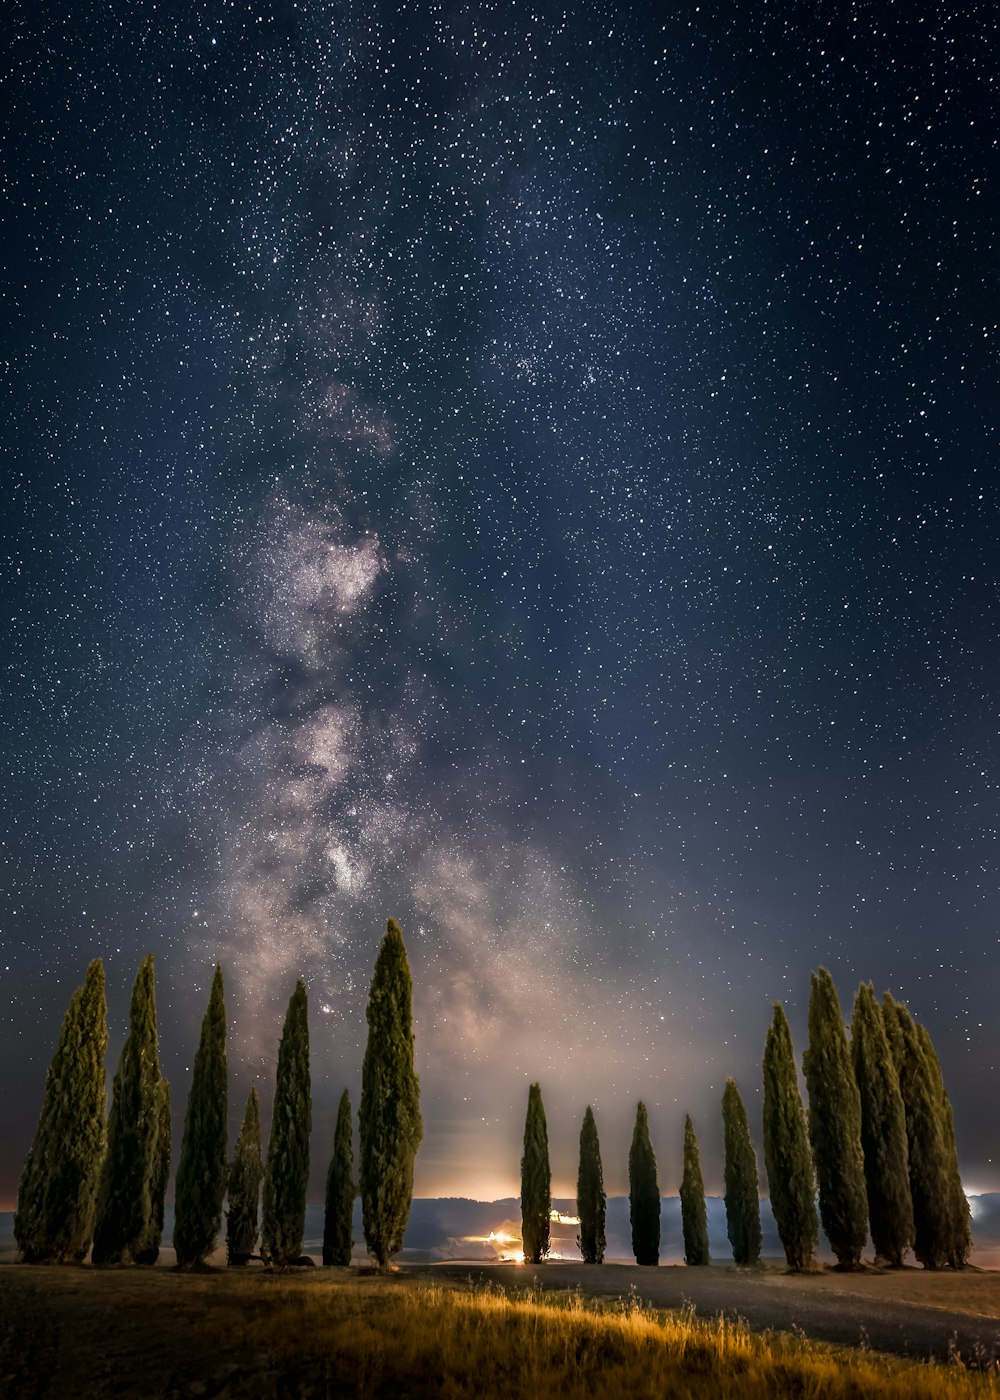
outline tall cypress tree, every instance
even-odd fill
[[[818,1235],[818,1225],[814,1197],[814,1171],[797,1077],[791,1034],[781,1003],[774,1003],[773,1020],[766,1037],[763,1065],[764,1108],[763,1117],[765,1164],[769,1187],[771,1208],[790,1270],[803,1271],[812,1267]]]
[[[156,1087],[157,1115],[157,1128],[149,1180],[149,1211],[146,1227],[136,1244],[133,1254],[135,1264],[151,1266],[155,1264],[159,1255],[164,1223],[165,1195],[170,1173],[172,1124],[170,1092],[167,1080],[161,1077]]]
[[[525,1262],[537,1264],[545,1259],[550,1247],[551,1181],[546,1121],[539,1083],[530,1085],[524,1133],[521,1178],[522,1245]]]
[[[251,1086],[243,1119],[228,1174],[227,1247],[227,1261],[231,1266],[243,1265],[253,1253],[257,1241],[260,1193],[264,1172],[262,1157],[259,1101],[255,1086]]]
[[[939,1060],[928,1031],[921,1023],[915,1022],[917,1034],[928,1064],[942,1126],[947,1197],[949,1202],[949,1237],[947,1252],[949,1266],[958,1269],[965,1268],[973,1246],[971,1233],[970,1206],[962,1185],[955,1138],[953,1109],[946,1091]]]
[[[578,1179],[577,1186],[577,1210],[580,1222],[580,1231],[577,1241],[584,1263],[602,1263],[606,1245],[606,1197],[603,1181],[603,1172],[597,1128],[592,1108],[588,1105],[584,1117],[580,1135]]]
[[[275,1095],[263,1190],[263,1209],[261,1229],[261,1252],[266,1262],[280,1269],[297,1260],[302,1252],[309,1167],[309,1138],[311,1130],[311,1091],[307,999],[304,982],[299,978],[289,1003],[278,1053]]]
[[[93,960],[88,967],[83,985],[74,992],[63,1021],[57,1048],[49,1067],[38,1126],[20,1179],[14,1225],[15,1240],[25,1262],[81,1262],[92,1242],[97,1184],[104,1150],[106,1097],[104,1063],[107,1040],[105,981],[101,960]]]
[[[690,1116],[686,1115],[684,1132],[683,1175],[680,1187],[680,1195],[685,1261],[689,1266],[701,1266],[709,1264],[709,1246],[705,1195],[697,1140]]]
[[[839,1001],[831,974],[823,967],[812,975],[809,1008],[809,1044],[803,1058],[803,1069],[809,1095],[808,1126],[818,1184],[820,1219],[840,1267],[857,1267],[868,1235],[867,1200],[861,1134],[860,1101]]]
[[[885,1031],[885,1024],[870,983],[859,985],[855,998],[851,1026],[851,1050],[861,1109],[861,1131],[870,1228],[876,1255],[895,1267],[902,1267],[904,1256],[913,1243],[914,1227],[910,1189],[905,1114],[898,1076]]]
[[[967,1210],[960,1211],[954,1196],[953,1135],[943,1109],[939,1067],[931,1063],[926,1049],[927,1038],[921,1036],[909,1009],[886,993],[883,1000],[883,1016],[897,1071],[905,1111],[911,1196],[914,1216],[914,1253],[925,1268],[963,1267],[971,1247]]]
[[[630,1216],[633,1251],[637,1264],[655,1266],[659,1261],[661,1200],[657,1178],[657,1168],[649,1133],[647,1110],[643,1102],[639,1100],[629,1156]]]
[[[113,1081],[112,1102],[107,1127],[107,1148],[99,1181],[92,1258],[95,1265],[128,1262],[147,1256],[156,1233],[156,1197],[163,1164],[164,1089],[159,1066],[153,955],[149,953],[141,963],[133,989],[130,1010],[130,1027]],[[166,1154],[169,1166],[169,1135]]]
[[[751,1266],[759,1263],[762,1238],[761,1232],[757,1157],[751,1139],[746,1111],[734,1079],[728,1077],[722,1099],[725,1163],[724,1173],[727,1232],[732,1248],[734,1262],[739,1266]]]
[[[390,918],[376,960],[367,1006],[368,1038],[362,1070],[362,1087],[359,1116],[360,1162],[360,1187],[366,1245],[379,1270],[387,1268],[392,1257],[401,1249],[412,1201],[414,1161],[423,1133],[419,1102],[419,1081],[414,1069],[414,1037],[412,1029],[412,982],[400,925]]]
[[[335,1130],[333,1152],[327,1173],[326,1186],[323,1249],[323,1264],[345,1266],[351,1263],[353,1206],[357,1190],[354,1178],[352,1113],[349,1092],[345,1089],[341,1097]]]
[[[173,1240],[179,1266],[199,1265],[214,1248],[221,1222],[226,1183],[228,1100],[226,1046],[226,1023],[221,966],[216,965],[208,1005],[202,1025],[199,1046],[195,1056],[191,1088],[188,1099],[175,1191],[175,1224]]]

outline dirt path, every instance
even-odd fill
[[[691,1302],[701,1318],[740,1316],[755,1330],[799,1330],[817,1340],[875,1349],[919,1359],[945,1358],[957,1351],[963,1359],[979,1363],[1000,1358],[1000,1273],[969,1270],[960,1274],[927,1272],[921,1269],[843,1275],[830,1270],[814,1275],[790,1275],[779,1270],[745,1271],[721,1264],[698,1270],[676,1265],[654,1269],[622,1264],[605,1264],[599,1267],[553,1262],[538,1267],[454,1264],[427,1266],[428,1271],[455,1279],[517,1287],[576,1289],[593,1298],[628,1298],[633,1287],[638,1298],[656,1307],[678,1309]]]

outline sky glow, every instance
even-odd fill
[[[645,1099],[664,1192],[678,1189],[685,1111],[694,1117],[708,1190],[721,1190],[721,1090],[736,1077],[760,1148],[760,1058],[773,999],[784,1002],[801,1053],[810,969],[830,967],[846,1014],[861,978],[906,999],[940,1050],[969,1189],[997,1188],[994,1132],[980,1105],[997,1097],[997,463],[995,200],[996,13],[988,6],[746,6],[372,5],[210,2],[196,7],[113,5],[105,18],[32,6],[16,16],[7,194],[4,810],[0,832],[0,961],[6,989],[0,1070],[0,1207],[12,1205],[63,1011],[91,956],[106,960],[114,1067],[140,956],[155,952],[163,1061],[179,1135],[195,1040],[216,959],[225,973],[234,1120],[253,1081],[269,1116],[278,1033],[297,976],[308,983],[314,1081],[313,1197],[318,1199],[342,1088],[358,1098],[368,982],[387,916],[401,921],[411,962],[425,1138],[416,1166],[418,1195],[515,1195],[528,1084],[542,1083],[557,1196],[574,1195],[580,1119],[594,1104],[610,1191],[623,1192],[635,1101]]]

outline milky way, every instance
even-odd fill
[[[161,1038],[179,1127],[194,1038],[216,958],[226,971],[235,1100],[257,1079],[267,1107],[282,1013],[298,975],[309,985],[319,1183],[341,1087],[358,1088],[367,984],[386,916],[401,919],[410,952],[425,1125],[417,1192],[487,1196],[515,1191],[527,1084],[543,1084],[558,1189],[571,1195],[579,1120],[588,1101],[597,1112],[610,1188],[621,1190],[634,1101],[646,1098],[664,1186],[679,1182],[683,1113],[695,1118],[709,1190],[721,1186],[721,1089],[729,1073],[743,1086],[758,1142],[760,1056],[773,998],[785,1002],[801,1050],[810,968],[830,966],[846,1007],[860,978],[907,998],[942,1052],[969,1189],[997,1186],[991,1134],[975,1107],[995,1083],[997,757],[995,111],[997,35],[991,7],[658,7],[218,3],[111,6],[93,15],[42,7],[15,20],[3,238],[7,274],[4,803],[0,919],[5,995],[0,1206],[12,1199],[63,1007],[92,955],[106,959],[115,1057],[138,958],[156,952]]]

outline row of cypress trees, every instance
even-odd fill
[[[728,1078],[722,1101],[725,1153],[725,1202],[728,1234],[736,1264],[754,1265],[760,1257],[761,1239],[757,1162],[745,1109],[735,1082]],[[539,1084],[530,1085],[521,1168],[522,1246],[526,1262],[541,1263],[550,1249],[551,1185],[547,1127]],[[639,1101],[628,1160],[630,1213],[633,1252],[639,1265],[657,1265],[659,1260],[661,1198],[645,1103]],[[577,1203],[580,1230],[577,1240],[584,1263],[602,1263],[606,1245],[606,1197],[598,1133],[592,1107],[587,1106],[580,1133]],[[690,1115],[685,1118],[682,1180],[679,1188],[685,1261],[696,1266],[710,1263],[705,1195],[698,1145]]]
[[[910,1247],[926,1268],[964,1267],[971,1249],[969,1211],[958,1169],[952,1111],[930,1035],[888,992],[879,1007],[870,984],[858,987],[849,1043],[832,977],[822,967],[811,979],[808,1047],[802,1060],[811,1111],[803,1111],[788,1020],[777,1002],[764,1051],[764,1146],[772,1209],[790,1268],[812,1267],[820,1220],[839,1264],[857,1265],[870,1228],[877,1255],[898,1267]],[[129,1031],[113,1081],[111,1109],[105,1124],[104,1058],[107,1042],[105,983],[100,960],[93,961],[66,1014],[46,1082],[41,1116],[19,1187],[14,1235],[25,1261],[80,1261],[92,1245],[94,1263],[156,1262],[170,1162],[170,1094],[160,1068],[151,954],[142,961],[132,994]],[[228,1190],[227,1248],[231,1263],[245,1261],[256,1245],[259,1195],[263,1183],[262,1258],[281,1267],[301,1254],[309,1162],[311,1101],[306,990],[300,980],[291,998],[279,1050],[274,1108],[266,1167],[261,1156],[259,1100],[252,1087],[232,1163],[226,1165],[227,1082],[226,1029],[221,968],[216,968],[197,1052],[177,1174],[174,1243],[180,1265],[198,1265],[214,1247]],[[401,1247],[412,1194],[413,1162],[422,1134],[411,1024],[411,981],[400,927],[391,919],[377,959],[367,1011],[369,1035],[363,1070],[360,1117],[361,1189],[366,1243],[382,1268]],[[761,1246],[756,1160],[743,1103],[731,1079],[723,1095],[727,1229],[737,1264],[756,1263]],[[547,1128],[538,1084],[531,1086],[521,1164],[524,1256],[536,1263],[548,1253],[551,1199]],[[645,1105],[640,1102],[628,1160],[633,1248],[638,1263],[659,1262],[660,1197]],[[327,1181],[323,1263],[348,1262],[354,1195],[351,1100],[344,1090]],[[603,1260],[606,1199],[596,1122],[589,1106],[581,1129],[578,1186],[581,1252],[588,1263]],[[686,1260],[693,1265],[709,1261],[704,1192],[693,1124],[686,1118],[681,1202]]]
[[[159,1253],[170,1164],[170,1087],[160,1074],[152,954],[141,963],[132,996],[129,1031],[113,1081],[111,1109],[105,1124],[104,1056],[107,1044],[105,981],[101,960],[93,961],[65,1016],[57,1049],[49,1068],[39,1124],[20,1179],[14,1226],[19,1252],[27,1262],[79,1262],[91,1248],[94,1264],[154,1263]],[[290,1000],[279,1047],[274,1104],[266,1164],[262,1158],[259,1099],[252,1086],[231,1164],[227,1162],[227,1097],[226,1022],[221,967],[216,967],[195,1059],[176,1178],[174,1245],[180,1267],[200,1265],[215,1246],[227,1193],[227,1252],[230,1263],[244,1263],[256,1247],[262,1186],[261,1258],[280,1268],[301,1256],[309,1165],[311,1095],[306,988],[300,979]],[[411,1202],[414,1158],[422,1136],[418,1081],[413,1067],[412,984],[400,927],[390,919],[376,961],[367,1010],[369,1036],[362,1070],[360,1183],[366,1245],[382,1269],[400,1248]],[[352,1105],[345,1089],[339,1105],[333,1152],[327,1176],[323,1263],[350,1262],[354,1182]]]
[[[965,1267],[972,1247],[969,1209],[959,1174],[952,1110],[929,1032],[887,991],[880,1007],[870,983],[858,986],[849,1039],[831,974],[824,967],[812,975],[808,1020],[809,1044],[802,1061],[810,1112],[803,1109],[789,1024],[780,1003],[775,1003],[764,1049],[764,1148],[771,1207],[790,1269],[813,1269],[820,1222],[840,1266],[857,1267],[870,1231],[877,1258],[899,1268],[909,1248],[926,1268]],[[753,1265],[760,1259],[761,1239],[757,1160],[742,1099],[733,1080],[728,1079],[722,1099],[727,1230],[736,1264]],[[521,1168],[523,1249],[527,1261],[539,1263],[549,1251],[550,1177],[546,1123],[539,1085],[530,1087]],[[660,1244],[660,1195],[646,1107],[639,1102],[629,1156],[629,1194],[633,1252],[639,1264],[657,1264]],[[604,1255],[606,1201],[596,1121],[588,1105],[581,1130],[577,1198],[580,1227],[578,1242],[584,1262],[601,1263]],[[686,1116],[680,1196],[685,1262],[705,1265],[709,1257],[704,1189],[694,1126]]]
[[[952,1110],[929,1033],[887,991],[880,1006],[870,983],[858,986],[849,1040],[833,979],[823,967],[812,975],[808,1020],[809,1042],[802,1061],[809,1102],[808,1120],[800,1097],[791,1033],[781,1004],[775,1003],[764,1051],[764,1151],[772,1208],[789,1267],[801,1271],[812,1267],[820,1222],[840,1266],[857,1267],[870,1230],[877,1257],[898,1268],[909,1248],[926,1268],[964,1268],[972,1247],[969,1209],[959,1174]]]

